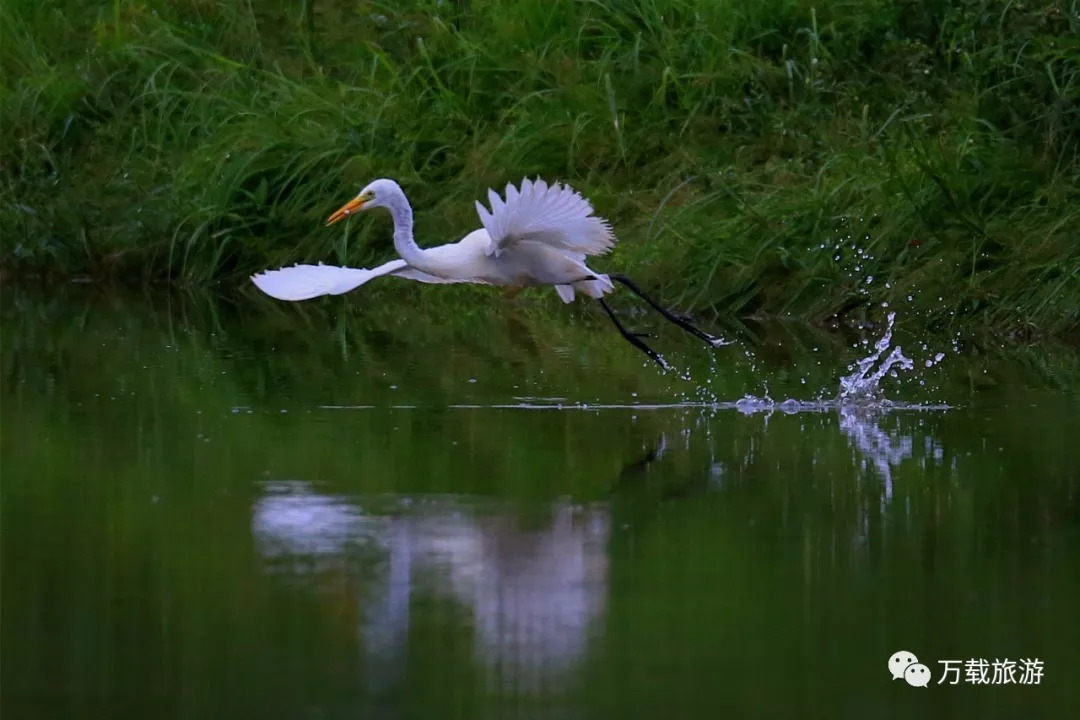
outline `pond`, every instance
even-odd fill
[[[1080,704],[1080,619],[1080,355],[1066,347],[999,352],[971,338],[923,340],[905,333],[903,308],[886,350],[899,346],[912,363],[874,384],[890,402],[832,403],[845,376],[886,336],[883,325],[827,333],[796,325],[707,326],[731,342],[714,350],[634,309],[640,305],[621,294],[615,303],[630,324],[648,329],[675,369],[665,373],[620,338],[596,307],[443,289],[388,285],[366,294],[288,305],[247,293],[221,298],[175,294],[117,295],[89,285],[46,291],[4,288],[2,324],[2,694],[4,717],[528,718],[691,717],[1061,717]]]

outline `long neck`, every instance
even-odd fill
[[[394,244],[399,256],[411,266],[425,272],[430,272],[429,262],[425,251],[418,246],[413,235],[413,212],[407,199],[402,192],[390,197],[385,204],[391,214],[394,225]]]

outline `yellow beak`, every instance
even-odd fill
[[[327,226],[334,224],[356,212],[363,210],[367,198],[356,197],[351,200],[336,211],[329,217],[326,223]]]

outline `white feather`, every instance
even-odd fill
[[[277,270],[266,271],[252,276],[252,280],[257,287],[269,296],[286,301],[301,301],[324,295],[339,295],[350,291],[376,277],[391,275],[428,283],[444,283],[455,282],[424,273],[408,266],[404,260],[397,259],[372,269],[343,267],[320,264],[316,265],[297,265]]]
[[[575,292],[572,285],[556,285],[555,288],[559,296],[564,303],[572,303],[575,297]]]
[[[616,241],[610,226],[605,219],[593,215],[593,208],[587,200],[571,188],[557,183],[550,186],[540,178],[533,182],[526,178],[522,181],[520,191],[511,184],[507,184],[505,202],[493,189],[488,191],[490,213],[480,202],[476,203],[479,219],[491,239],[485,254],[498,256],[515,242],[526,240],[538,242],[584,255],[600,255],[611,249]]]

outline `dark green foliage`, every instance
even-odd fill
[[[473,203],[487,189],[534,173],[571,182],[615,223],[621,243],[614,256],[596,267],[632,271],[686,305],[739,314],[793,315],[817,320],[879,308],[883,302],[916,310],[933,326],[979,325],[1005,331],[1067,332],[1080,322],[1080,6],[1066,2],[1001,2],[656,0],[403,2],[118,0],[107,7],[8,0],[1,9],[0,263],[11,272],[86,273],[196,283],[239,282],[253,270],[300,260],[364,263],[389,256],[389,231],[385,217],[353,222],[354,238],[321,226],[328,214],[374,176],[396,177],[415,203],[421,244],[451,242],[477,225]]]

